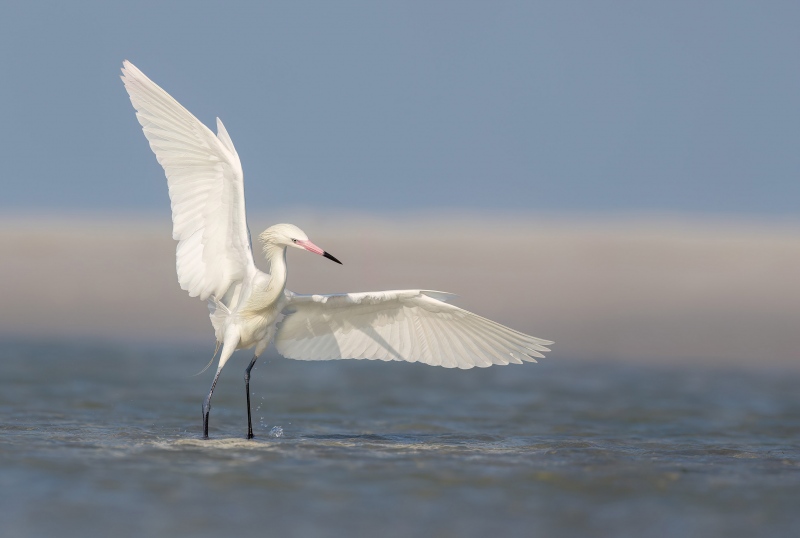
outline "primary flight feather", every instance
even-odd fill
[[[341,263],[337,259],[311,242],[303,231],[291,224],[276,224],[259,235],[270,271],[264,273],[255,266],[245,210],[243,173],[239,157],[221,120],[217,119],[216,135],[129,61],[123,62],[122,79],[144,133],[166,174],[172,208],[173,238],[177,240],[176,265],[179,283],[191,295],[208,301],[210,316],[217,340],[222,348],[212,386],[203,404],[203,435],[207,438],[211,396],[222,369],[235,350],[256,348],[245,374],[248,414],[248,439],[253,437],[250,407],[249,374],[258,357],[272,340],[281,356],[302,360],[364,359],[397,360],[449,367],[468,368],[534,361],[552,342],[529,336],[447,303],[449,293],[425,290],[404,290],[324,295],[298,295],[286,289],[286,248],[301,248]]]

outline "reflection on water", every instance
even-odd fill
[[[202,441],[200,407],[211,376],[191,377],[207,358],[207,349],[135,349],[124,346],[6,343],[0,364],[0,536],[267,536],[281,533],[302,536],[456,536],[515,535],[570,536],[792,536],[800,524],[796,506],[800,493],[800,374],[791,371],[713,370],[545,360],[541,363],[467,371],[444,370],[420,365],[350,361],[314,364],[269,358],[255,368],[252,383],[256,439],[247,441],[242,374],[247,358],[230,361],[215,392],[209,441]]]

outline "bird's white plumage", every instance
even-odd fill
[[[529,336],[447,303],[452,294],[423,290],[409,290],[323,295],[299,295],[286,290],[286,248],[301,248],[339,262],[310,241],[303,231],[291,224],[276,224],[259,235],[270,267],[269,275],[255,268],[246,220],[242,166],[233,143],[219,118],[216,135],[155,83],[129,62],[124,61],[122,78],[147,140],[166,173],[172,206],[173,238],[178,240],[176,265],[180,286],[194,296],[209,300],[210,316],[218,342],[222,344],[217,372],[203,407],[204,434],[207,438],[210,399],[221,370],[236,349],[256,348],[245,378],[248,397],[248,437],[253,437],[249,409],[249,371],[274,336],[277,349],[285,357],[302,360],[361,359],[397,360],[460,368],[482,367],[534,361],[552,342]]]
[[[167,177],[173,216],[173,238],[178,240],[176,265],[180,286],[192,296],[207,299],[213,295],[221,298],[232,285],[241,281],[254,266],[246,220],[242,166],[237,153],[230,138],[221,121],[217,119],[218,135],[214,134],[186,109],[127,60],[124,64],[122,78],[143,130]]]
[[[275,341],[276,348],[284,357],[303,360],[361,359],[398,360],[448,367],[469,368],[536,360],[551,342],[526,335],[444,302],[451,294],[421,290],[399,290],[392,291],[323,295],[300,295],[288,293],[288,303],[284,310],[285,318],[279,323]]]

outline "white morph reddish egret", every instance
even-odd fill
[[[534,361],[552,342],[529,336],[447,303],[452,294],[425,290],[404,290],[323,295],[298,295],[284,288],[287,278],[286,247],[304,249],[342,263],[310,241],[304,232],[292,224],[276,224],[259,235],[270,270],[266,274],[255,267],[245,209],[243,174],[240,160],[228,133],[218,118],[216,135],[130,62],[124,61],[121,76],[146,137],[166,175],[172,207],[173,238],[178,241],[176,267],[181,288],[207,302],[218,345],[222,346],[218,367],[202,409],[204,438],[208,438],[208,422],[211,398],[221,370],[235,350],[256,348],[245,374],[248,414],[248,439],[253,437],[250,409],[249,377],[255,362],[273,338],[278,352],[286,358],[304,360],[363,359],[398,360],[465,369]]]

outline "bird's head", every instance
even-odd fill
[[[337,263],[341,264],[341,262],[333,256],[311,242],[303,231],[295,225],[285,223],[273,225],[260,234],[259,238],[263,245],[265,251],[274,246],[281,247],[293,247],[306,250],[323,256]]]

